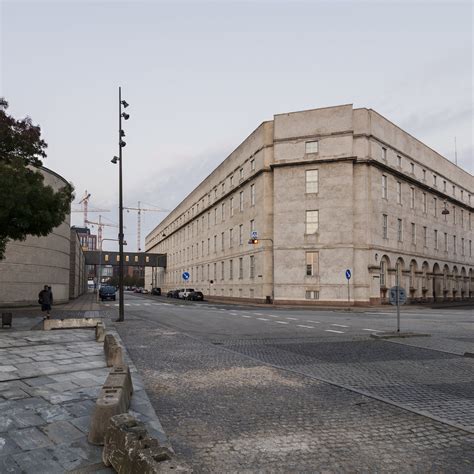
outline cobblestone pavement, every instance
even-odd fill
[[[126,323],[117,327],[138,369],[143,377],[147,391],[177,454],[192,465],[196,472],[461,472],[470,473],[474,471],[474,436],[463,430],[316,379],[311,372],[299,373],[266,365],[279,363],[291,369],[307,369],[322,366],[325,373],[336,374],[341,371],[346,381],[361,382],[372,370],[378,375],[371,379],[371,386],[390,386],[402,393],[406,382],[398,383],[394,373],[383,380],[384,364],[395,367],[400,362],[405,365],[404,370],[435,370],[431,365],[448,364],[443,370],[449,370],[449,358],[439,352],[425,351],[420,357],[408,356],[410,348],[374,340],[377,357],[367,360],[369,354],[362,344],[354,343],[355,353],[352,358],[362,365],[351,372],[338,362],[344,357],[344,341],[337,342],[330,351],[335,357],[323,356],[315,341],[300,341],[292,347],[291,341],[281,341],[284,347],[278,350],[275,341],[232,341],[216,338],[213,344],[160,325],[156,320],[129,316]],[[436,393],[450,393],[446,387]],[[454,379],[452,383],[460,385],[461,381]],[[464,392],[470,393],[469,387],[465,386]]]
[[[60,473],[75,470],[79,472],[114,472],[102,465],[102,448],[90,445],[87,441],[90,419],[98,393],[110,370],[106,367],[102,343],[96,343],[94,330],[75,329],[56,331],[23,331],[3,330],[0,334],[0,472],[50,473]],[[131,367],[134,389],[130,412],[147,423],[150,431],[166,444],[166,438],[144,389],[141,379],[126,353],[125,355]],[[37,323],[30,318],[30,324]]]

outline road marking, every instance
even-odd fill
[[[238,314],[239,313],[233,312],[228,313],[234,316],[237,316]]]
[[[267,316],[275,318],[278,318],[280,316],[269,314]]]
[[[280,321],[275,321],[275,323],[284,324],[290,324],[288,322]]]
[[[307,320],[305,321],[308,322],[316,324],[320,324],[320,322],[319,321]]]
[[[341,327],[345,328],[349,327],[347,325],[335,324],[331,324],[331,326]]]
[[[262,313],[252,313],[256,315],[262,316],[265,314]]]
[[[241,315],[241,317],[246,318],[251,318],[251,316],[245,315]]]
[[[128,303],[124,303],[125,306],[130,306],[130,304]]]
[[[331,330],[324,330],[327,332],[339,333],[343,334],[344,333],[343,331]]]
[[[361,329],[365,331],[380,332],[380,330],[370,329]]]
[[[143,303],[144,305],[148,306],[151,304],[149,303]]]
[[[288,320],[298,321],[298,318],[286,317],[288,318],[284,318]]]
[[[298,324],[300,325],[296,325],[299,327],[306,328],[314,328],[314,326],[302,325]]]
[[[263,318],[256,318],[259,320],[265,321],[269,321],[269,319]]]
[[[115,304],[113,305],[117,307],[120,305],[117,303]]]

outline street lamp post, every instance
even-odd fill
[[[119,157],[115,157],[111,160],[115,165],[118,161],[119,167],[119,233],[118,237],[119,245],[119,317],[117,321],[124,321],[124,292],[123,281],[124,261],[123,248],[124,244],[123,221],[123,194],[122,171],[122,149],[126,146],[126,142],[123,139],[125,133],[122,128],[122,118],[127,121],[130,115],[122,111],[122,108],[127,108],[129,104],[124,100],[122,100],[121,93],[121,87],[119,87],[119,153]]]

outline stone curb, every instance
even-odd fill
[[[376,339],[385,339],[400,338],[421,337],[431,337],[431,335],[429,334],[420,333],[404,332],[390,332],[386,333],[370,334],[370,337]]]
[[[65,329],[88,328],[94,328],[103,321],[98,318],[67,318],[63,319],[43,319],[43,330]]]

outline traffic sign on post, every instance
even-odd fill
[[[249,238],[254,239],[258,239],[258,232],[256,231],[252,231],[251,233],[251,237]]]
[[[398,303],[401,304],[405,304],[407,299],[406,291],[403,287],[397,286],[395,286],[391,288],[390,287],[389,300],[392,305],[397,305],[397,291],[398,293]]]
[[[345,273],[346,278],[348,281],[351,277],[351,270],[349,269],[347,269]]]
[[[190,276],[189,272],[183,272],[182,276],[183,280],[187,281],[188,279],[189,281]]]

